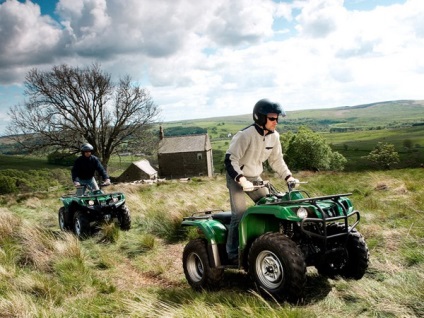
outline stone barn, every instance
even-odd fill
[[[139,161],[133,162],[131,164],[118,178],[118,182],[129,182],[141,180],[153,180],[157,178],[157,172],[150,164],[148,160],[143,159]]]
[[[164,137],[162,129],[161,131],[158,152],[158,156],[159,176],[162,178],[177,179],[175,178],[185,178],[201,176],[212,177],[213,175],[213,167],[212,148],[208,134],[177,136]]]

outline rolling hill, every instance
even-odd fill
[[[332,108],[318,109],[309,109],[294,111],[287,111],[287,115],[281,122],[284,126],[291,130],[296,128],[301,125],[305,125],[317,131],[328,131],[332,128],[358,128],[367,129],[379,127],[394,128],[409,126],[416,124],[424,124],[424,101],[420,100],[400,100],[396,101],[389,101],[353,106],[344,106]],[[227,125],[235,129],[239,129],[252,123],[252,116],[250,113],[233,116],[216,117],[204,119],[186,120],[163,123],[164,128],[179,126],[196,126],[204,128],[208,128]]]
[[[401,162],[397,167],[402,168],[420,166],[424,161],[424,101],[416,100],[400,100],[396,101],[389,101],[352,106],[345,106],[322,109],[309,109],[287,112],[287,117],[280,121],[278,131],[283,134],[289,131],[296,132],[300,126],[305,126],[322,135],[334,150],[339,152],[349,160],[345,170],[353,171],[370,169],[368,163],[362,157],[366,155],[380,142],[385,142],[394,144],[401,157]],[[252,123],[252,117],[250,113],[241,115],[187,120],[160,123],[164,129],[165,136],[175,135],[196,134],[200,132],[207,132],[211,139],[214,156],[215,171],[222,171],[222,159],[232,135]],[[0,137],[0,154],[7,154],[13,146],[9,137]],[[405,150],[405,143],[413,146]]]

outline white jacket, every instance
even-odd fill
[[[275,131],[264,135],[264,130],[255,124],[253,124],[238,132],[234,136],[226,153],[225,159],[225,163],[227,174],[237,182],[241,176],[250,177],[259,177],[263,171],[263,163],[267,160],[273,170],[280,175],[280,177],[285,179],[292,175],[283,158],[281,144],[279,138],[279,133]]]

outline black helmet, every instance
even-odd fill
[[[254,122],[260,126],[265,126],[267,120],[266,116],[270,113],[274,113],[278,115],[282,114],[281,115],[285,118],[286,114],[282,108],[279,103],[274,103],[267,99],[260,99],[255,105],[253,111],[253,118]]]
[[[92,145],[88,143],[84,143],[81,147],[81,149],[80,147],[81,152],[93,151],[93,149],[94,149]]]

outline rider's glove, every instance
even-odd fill
[[[103,184],[106,185],[110,185],[111,183],[110,179],[106,179]]]
[[[294,178],[294,177],[291,176],[286,180],[287,184],[292,186],[292,188],[297,188],[299,185],[299,180]]]
[[[245,192],[253,191],[254,189],[253,183],[249,181],[244,177],[240,177],[239,182],[240,186],[242,187]]]
[[[76,187],[80,186],[80,183],[78,181],[74,181],[74,186]]]

